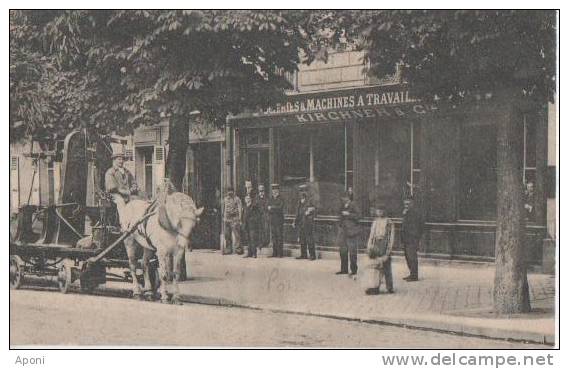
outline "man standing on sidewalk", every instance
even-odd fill
[[[232,187],[227,188],[227,194],[224,199],[222,208],[224,225],[225,247],[224,254],[231,254],[235,248],[235,253],[242,254],[243,252],[240,242],[240,233],[242,213],[242,204],[240,199],[236,196]]]
[[[257,249],[260,245],[260,235],[262,224],[261,225],[262,219],[261,211],[259,208],[255,200],[249,196],[245,196],[245,207],[243,217],[243,223],[245,232],[247,236],[248,244],[247,254],[243,257],[252,257],[257,258]]]
[[[350,194],[347,192],[343,194],[342,199],[343,204],[340,210],[340,227],[338,240],[340,249],[341,269],[336,274],[348,274],[348,258],[349,256],[350,275],[356,275],[358,270],[357,263],[357,250],[359,231],[359,211],[353,202],[352,202]]]
[[[283,237],[284,215],[284,202],[280,195],[279,186],[278,184],[272,184],[272,195],[268,204],[268,209],[270,220],[270,230],[273,246],[273,257],[283,257]]]
[[[301,249],[301,255],[296,259],[307,259],[307,247],[309,252],[311,261],[316,259],[316,257],[313,231],[314,225],[314,220],[316,208],[308,198],[307,193],[307,185],[304,185],[299,186],[300,198],[297,208],[296,216],[293,227],[298,229]]]
[[[422,206],[420,206],[420,202],[412,198],[405,201],[401,232],[401,239],[405,254],[406,261],[411,274],[403,279],[409,282],[418,281],[418,259],[417,252],[424,229],[424,223],[425,223]]]
[[[258,195],[256,199],[257,206],[258,206],[261,213],[261,225],[259,237],[259,246],[260,248],[268,246],[270,240],[269,217],[269,210],[268,212],[269,200],[265,191],[265,186],[261,184],[258,187]]]

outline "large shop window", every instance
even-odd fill
[[[494,220],[496,215],[497,177],[496,167],[497,151],[496,126],[492,124],[486,124],[480,122],[466,124],[462,127],[460,143],[461,151],[460,178],[460,218],[464,220]]]
[[[373,216],[375,207],[381,207],[386,211],[388,216],[397,217],[402,216],[403,200],[411,196],[412,188],[416,189],[418,185],[420,176],[420,124],[414,124],[415,130],[413,124],[384,122],[375,126],[366,128],[362,135],[363,153],[373,153],[373,161],[368,165],[372,165],[374,175],[370,184],[368,208],[361,209],[369,216]],[[367,166],[368,158],[361,158],[363,163],[360,169],[364,176],[368,173]],[[363,176],[359,172],[357,176]]]
[[[293,214],[297,198],[297,187],[302,184],[308,184],[310,195],[316,206],[318,215],[337,215],[341,194],[346,188],[346,151],[345,130],[344,126],[328,126],[324,128],[282,128],[277,131],[278,137],[279,176],[284,198],[287,203],[287,213]]]

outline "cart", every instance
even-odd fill
[[[132,276],[128,268],[128,259],[122,241],[153,213],[146,214],[128,230],[124,232],[120,231],[116,209],[104,190],[104,174],[111,165],[112,146],[113,138],[90,134],[85,129],[72,132],[65,139],[62,145],[55,145],[55,151],[29,154],[35,162],[42,160],[61,160],[61,185],[59,195],[60,203],[43,206],[27,204],[19,208],[17,230],[9,245],[10,261],[9,276],[11,289],[18,289],[26,283],[29,276],[56,278],[60,292],[67,293],[73,284],[78,280],[81,292],[89,292],[111,280],[130,282],[139,275]],[[88,192],[94,200],[95,206],[87,206]],[[157,259],[150,262],[156,276]],[[121,268],[125,269],[122,274],[115,272]],[[152,287],[157,289],[157,277]]]

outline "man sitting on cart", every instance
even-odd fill
[[[114,152],[112,156],[113,166],[106,171],[105,178],[105,190],[112,196],[114,204],[116,204],[120,223],[123,230],[127,228],[123,223],[125,219],[124,212],[125,206],[130,200],[132,195],[138,194],[138,186],[135,181],[133,175],[124,166],[124,162],[125,158],[123,152]]]

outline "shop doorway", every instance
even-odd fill
[[[255,188],[259,185],[264,185],[268,190],[270,183],[270,172],[269,149],[254,149],[248,151],[246,155],[247,159],[247,165],[246,165],[248,177],[247,179],[251,180],[253,185]]]
[[[221,176],[222,168],[222,144],[219,142],[209,142],[207,143],[197,143],[191,145],[192,155],[191,164],[193,171],[190,172],[191,195],[199,208],[202,205],[205,209],[196,228],[192,233],[192,243],[194,248],[211,249],[219,249],[219,244],[221,229],[221,209],[222,191],[221,184],[222,180]]]

